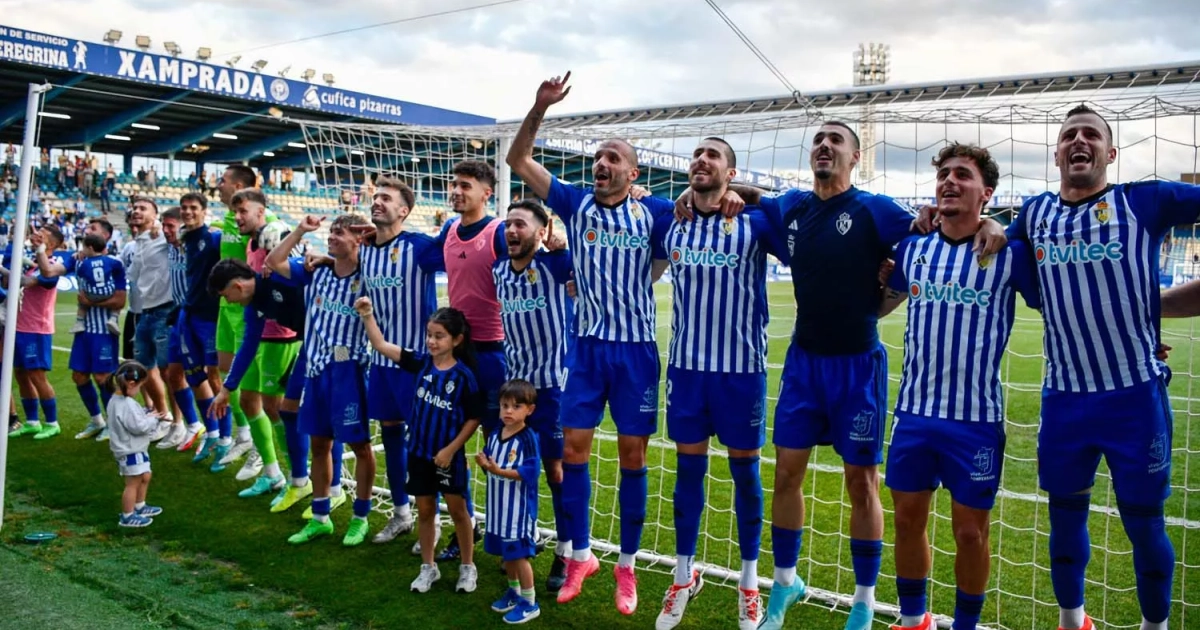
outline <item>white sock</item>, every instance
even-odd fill
[[[329,515],[325,514],[318,515],[314,514],[313,519],[321,523],[327,523],[330,519]]]
[[[632,554],[620,553],[618,561],[618,567],[627,567],[632,568],[634,565],[634,555]]]
[[[686,586],[691,584],[692,580],[692,576],[694,556],[685,556],[681,555],[677,557],[677,564],[674,574],[674,584],[677,586]]]
[[[578,562],[583,562],[589,560],[591,556],[590,546],[589,548],[579,549],[574,549],[572,552],[572,560]]]
[[[195,422],[187,425],[186,429],[188,433],[193,435],[198,434],[203,427],[203,424],[200,422]]]
[[[919,628],[924,621],[925,615],[917,616],[911,616],[901,615],[900,620],[900,628]]]
[[[237,427],[237,431],[236,438],[238,442],[246,442],[251,440],[251,433],[248,425],[246,426],[241,426]]]
[[[1144,617],[1143,619],[1141,629],[1142,630],[1168,630],[1168,621],[1166,620],[1156,623],[1147,621]]]
[[[106,423],[104,418],[102,414],[92,415],[91,421],[97,426],[100,427],[105,427]]]
[[[774,572],[774,581],[783,586],[790,586],[795,582],[796,576],[796,568],[794,567],[783,568],[779,567],[775,567]]]
[[[856,585],[855,592],[853,598],[853,603],[866,603],[869,607],[873,607],[875,600],[875,586],[868,586]]]
[[[411,503],[406,503],[396,508],[394,513],[396,517],[405,518],[411,518]]]
[[[757,560],[742,560],[741,575],[739,583],[739,587],[746,590],[758,590]]]
[[[1074,609],[1060,608],[1060,621],[1059,626],[1064,630],[1076,630],[1083,627],[1085,616],[1083,605],[1079,607]]]
[[[557,541],[555,548],[555,555],[562,558],[566,558],[571,557],[572,551],[572,543],[569,541]]]
[[[332,486],[330,490],[330,497],[338,497],[342,495],[342,489],[340,485]]]
[[[265,465],[263,471],[263,475],[273,480],[282,476],[281,470],[277,461],[272,463]]]
[[[135,510],[140,510],[146,506],[145,502],[139,502],[135,503]]]
[[[303,487],[309,484],[310,480],[308,476],[293,478],[291,483],[293,487],[297,487],[298,488]]]
[[[220,437],[217,445],[224,446],[230,446],[232,443],[232,438],[228,437]]]

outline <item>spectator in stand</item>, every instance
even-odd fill
[[[210,174],[207,181],[207,193],[210,198],[215,198],[217,189],[217,178],[215,172]]]
[[[111,193],[115,187],[116,172],[112,164],[108,163],[105,173],[104,189],[105,188]]]
[[[187,187],[189,192],[195,192],[197,187],[197,176],[194,171],[189,174],[187,181]]]
[[[282,178],[281,189],[290,192],[292,189],[292,183],[294,175],[293,169],[290,167],[285,167],[282,172]]]
[[[110,199],[112,188],[106,184],[107,185],[102,186],[99,194],[102,212],[107,218],[107,216],[111,209]]]
[[[151,166],[149,171],[146,175],[146,186],[151,192],[155,192],[157,189],[158,176],[154,166]]]
[[[95,179],[95,170],[92,163],[94,158],[85,159],[82,174],[80,187],[85,198],[91,198],[94,189]]]
[[[29,210],[30,216],[35,216],[41,207],[41,192],[39,187],[36,184],[31,187],[30,195]]]
[[[146,184],[147,174],[146,170],[142,167],[137,171],[136,175],[136,179],[139,185],[139,187],[144,189]]]

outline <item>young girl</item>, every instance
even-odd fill
[[[110,447],[117,461],[120,473],[125,479],[125,486],[122,498],[122,512],[118,524],[123,527],[145,527],[152,523],[152,517],[162,513],[162,508],[146,505],[145,500],[151,473],[148,451],[151,436],[157,427],[158,419],[146,411],[137,400],[141,386],[147,377],[147,368],[135,361],[125,361],[117,369],[107,383],[113,393],[107,408]]]
[[[467,462],[463,447],[476,429],[487,404],[472,372],[473,355],[468,324],[462,312],[452,308],[439,308],[429,319],[426,329],[426,346],[430,356],[420,357],[386,341],[374,317],[371,301],[363,296],[354,305],[363,320],[367,335],[374,350],[399,363],[406,371],[415,373],[415,397],[408,428],[409,469],[406,490],[415,499],[418,510],[418,537],[421,547],[422,566],[410,589],[425,594],[441,576],[434,559],[438,509],[436,500],[439,493],[445,497],[461,549],[461,566],[456,588],[457,592],[474,592],[477,582],[477,572],[473,562],[473,524],[464,497],[468,485]]]
[[[538,501],[538,478],[540,470],[538,436],[525,423],[535,410],[537,391],[529,381],[514,379],[503,384],[499,391],[500,416],[502,424],[488,436],[484,450],[476,455],[476,462],[487,474],[487,515],[484,549],[487,553],[498,556],[503,560],[509,586],[504,595],[492,604],[492,610],[505,614],[504,621],[510,624],[524,623],[539,616],[541,611],[535,599],[534,574],[530,559],[536,555],[536,525]]]

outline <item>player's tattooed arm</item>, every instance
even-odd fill
[[[544,81],[539,87],[534,104],[522,124],[506,157],[506,162],[510,167],[540,199],[548,199],[552,178],[551,173],[533,158],[533,149],[536,136],[548,108],[564,99],[571,89],[566,84],[570,77],[569,71],[565,76]]]
[[[889,314],[893,311],[903,302],[907,299],[907,293],[888,287],[884,289],[883,298],[880,305],[879,316],[883,317]]]

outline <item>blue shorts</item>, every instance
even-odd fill
[[[714,435],[728,448],[747,450],[760,449],[766,442],[766,373],[730,374],[689,370],[668,366],[666,385],[667,406],[666,411],[667,435],[673,441],[680,444],[697,444],[707,441]]]
[[[52,369],[52,348],[53,334],[26,333],[18,331],[15,335],[15,345],[14,368],[29,371],[48,371]]]
[[[112,374],[118,366],[118,336],[110,333],[90,333],[84,332],[75,334],[72,345],[68,366],[71,371],[87,374]]]
[[[505,539],[495,534],[485,533],[484,538],[484,551],[490,555],[497,556],[505,562],[536,557],[536,546],[534,542],[529,540]]]
[[[842,356],[826,356],[808,353],[793,343],[788,349],[782,374],[779,398],[776,407],[773,442],[776,446],[794,449],[807,449],[819,445],[831,445],[847,464],[861,466],[880,465],[883,461],[883,445],[887,415],[887,353],[882,345],[862,354]]]
[[[371,438],[366,410],[366,389],[365,385],[366,367],[352,361],[330,362],[316,377],[307,377],[298,415],[298,426],[301,432],[310,436],[330,438],[351,445],[369,442]]]
[[[659,397],[660,360],[657,345],[652,342],[614,342],[581,337],[577,341],[562,398],[562,407],[568,411],[562,414],[562,423],[565,428],[582,429],[595,429],[603,421],[604,407],[607,402],[618,434],[633,436],[650,436],[656,432]]]
[[[560,417],[561,400],[562,392],[559,387],[537,389],[537,399],[534,412],[527,420],[528,426],[534,430],[538,437],[540,457],[544,460],[559,460],[563,458],[564,444],[564,439]]]
[[[1051,495],[1072,494],[1091,489],[1101,456],[1106,460],[1118,500],[1142,504],[1167,498],[1171,492],[1170,484],[1172,461],[1173,415],[1165,380],[1154,380],[1117,391],[1091,393],[1042,392],[1041,425],[1038,435],[1039,486]]]
[[[307,365],[306,351],[303,345],[298,352],[290,373],[286,378],[287,383],[284,398],[286,400],[300,401],[302,397],[306,380],[305,374]]]
[[[487,408],[481,420],[481,425],[485,435],[489,434],[495,429],[499,427],[499,390],[506,380],[507,368],[507,362],[502,343],[498,343],[498,349],[477,350],[477,366],[474,372],[478,386],[487,395]]]
[[[138,317],[134,335],[134,358],[141,364],[150,368],[156,367],[163,369],[168,365],[170,352],[169,350],[171,333],[170,327],[167,322],[173,307],[169,305],[153,309],[145,310]]]
[[[415,375],[399,367],[389,367],[372,364],[369,370],[369,377],[367,391],[367,410],[369,418],[381,421],[406,421],[411,417],[414,400]]]
[[[892,437],[887,457],[886,485],[893,490],[903,492],[919,492],[935,490],[942,484],[946,487],[954,501],[969,508],[988,510],[993,508],[1000,485],[1006,439],[1003,422],[987,423],[939,419],[896,412]]]
[[[197,367],[214,367],[218,365],[216,345],[216,322],[196,318],[181,314],[177,323],[178,349],[182,363],[188,372]]]

